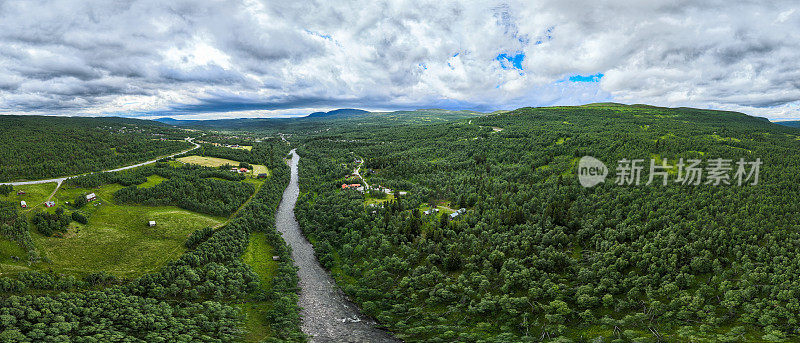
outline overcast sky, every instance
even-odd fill
[[[776,120],[800,119],[800,6],[798,1],[570,1],[560,0],[546,1],[316,1],[174,1],[0,1],[0,114],[118,115],[149,118],[168,116],[181,119],[284,116],[338,108],[385,110],[428,108],[491,110],[533,106],[566,105],[608,101],[735,110]]]

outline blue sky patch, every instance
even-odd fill
[[[603,73],[596,73],[598,74],[584,76],[582,75],[578,75],[570,76],[569,79],[570,82],[599,82],[600,80],[604,75]]]
[[[500,53],[495,59],[500,62],[502,68],[504,69],[515,68],[513,69],[524,70],[521,64],[525,57],[525,53],[518,53],[512,56],[506,53]]]

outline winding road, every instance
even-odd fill
[[[369,190],[369,185],[360,173],[360,170],[364,163],[363,164],[364,159],[362,158],[360,158],[361,163],[357,163],[357,167],[358,168],[354,169],[353,174],[358,176],[360,178],[364,185],[364,191]]]
[[[276,215],[276,227],[292,250],[292,258],[298,269],[300,292],[298,304],[302,308],[301,313],[302,321],[301,330],[311,337],[311,342],[325,343],[330,342],[376,343],[385,342],[401,342],[389,333],[375,327],[374,321],[361,314],[359,310],[335,284],[330,275],[324,270],[315,257],[313,247],[302,234],[294,214],[294,208],[299,194],[298,171],[299,155],[292,149],[291,172],[290,182],[285,190]]]
[[[0,182],[0,184],[6,184],[15,186],[22,185],[40,184],[45,183],[55,182],[59,185],[55,188],[58,189],[63,181],[72,178],[89,174],[109,172],[115,172],[134,168],[154,163],[160,159],[173,157],[196,149],[200,147],[200,145],[194,142],[192,137],[184,140],[194,145],[194,147],[190,149],[170,155],[160,157],[155,159],[140,163],[119,168],[107,170],[99,172],[94,172],[64,177],[50,179],[29,181],[7,182]]]

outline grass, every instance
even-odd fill
[[[265,166],[261,165],[253,165],[253,174],[257,175],[262,173],[266,173],[269,177],[271,174],[270,170]]]
[[[10,273],[33,269],[41,269],[79,276],[98,271],[105,271],[120,277],[135,277],[160,268],[168,261],[176,259],[185,251],[183,244],[187,236],[193,231],[208,226],[216,226],[225,222],[227,218],[199,214],[172,206],[117,205],[113,201],[113,193],[123,186],[116,184],[102,186],[98,189],[86,189],[64,186],[57,192],[55,198],[58,204],[63,204],[85,194],[93,192],[97,194],[97,199],[79,210],[89,216],[89,223],[85,226],[72,221],[64,238],[44,237],[32,229],[33,239],[41,254],[49,258],[51,262],[38,264],[28,267],[12,269]],[[150,177],[147,182],[152,185],[163,180],[158,177]],[[150,228],[145,224],[150,220],[155,220],[158,226]],[[1,244],[1,255],[7,251]]]
[[[35,207],[45,208],[43,204],[54,190],[56,186],[55,182],[50,183],[17,186],[14,186],[13,192],[8,196],[0,196],[0,201],[10,201],[19,205],[22,200],[26,201],[29,210]],[[16,194],[20,190],[25,191],[26,194],[17,196]]]
[[[719,135],[715,134],[712,134],[711,137],[718,141],[729,142],[741,142],[741,140],[736,138],[730,137],[723,137]]]
[[[152,175],[147,177],[147,181],[137,186],[139,188],[149,188],[161,183],[167,179],[158,175]]]
[[[234,166],[238,166],[240,162],[227,159],[212,157],[207,157],[194,155],[178,158],[177,160],[184,163],[195,164],[210,167],[217,167],[222,166],[227,164]]]
[[[269,291],[272,287],[272,281],[277,272],[278,262],[272,260],[273,252],[273,248],[267,243],[266,234],[262,232],[255,232],[250,234],[250,241],[247,249],[243,257],[243,261],[252,267],[255,273],[259,276],[260,288],[265,291]],[[271,329],[267,320],[267,312],[271,309],[272,303],[268,301],[261,301],[241,304],[240,309],[247,315],[244,322],[246,333],[244,337],[247,342],[261,342],[266,338],[272,336]]]
[[[364,205],[379,204],[385,202],[390,201],[394,199],[394,194],[391,193],[386,195],[386,197],[382,198],[375,198],[367,194],[365,194],[365,200]]]
[[[177,160],[184,163],[192,164],[196,164],[209,167],[217,167],[221,166],[226,165],[238,166],[240,162],[232,160],[220,158],[199,156],[194,155],[178,158]],[[270,174],[269,170],[266,166],[262,165],[252,165],[253,168],[250,172],[254,175],[258,175],[260,173],[265,173]]]
[[[26,269],[27,267],[27,253],[20,245],[13,241],[4,238],[0,238],[0,276],[4,276],[7,274],[13,274]],[[16,261],[12,259],[12,255],[20,259]]]

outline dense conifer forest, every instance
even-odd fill
[[[128,165],[187,149],[193,146],[183,141],[188,132],[150,121],[118,118],[74,118],[43,116],[1,116],[0,121],[0,168],[0,181],[8,181],[26,179],[31,180],[73,175]]]
[[[348,132],[308,137],[301,149],[301,195],[296,212],[300,225],[315,247],[319,259],[361,308],[407,341],[443,342],[636,341],[716,342],[798,340],[800,316],[800,224],[798,220],[800,191],[800,131],[739,113],[601,104],[581,107],[525,108],[506,113],[413,128],[353,129]],[[613,173],[620,159],[667,160],[673,167],[678,159],[762,160],[759,185],[720,185],[647,184],[647,164],[640,185],[616,185],[613,175],[593,189],[580,186],[575,173],[577,160],[588,154],[602,160]],[[339,187],[361,157],[369,184],[409,192],[403,197],[398,192],[377,205],[374,198]],[[463,207],[463,213],[452,218],[448,214]],[[424,215],[432,205],[442,211]]]

